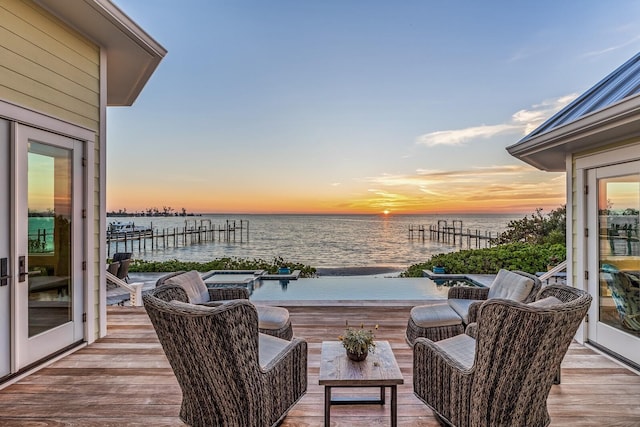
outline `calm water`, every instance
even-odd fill
[[[266,280],[258,281],[254,287],[250,287],[251,299],[255,301],[308,300],[408,300],[446,299],[450,287],[441,285],[428,278],[387,278],[353,277],[344,278],[328,277],[302,279],[288,281]],[[459,285],[464,282],[455,282]]]
[[[151,250],[149,241],[146,249],[139,250],[136,242],[133,250],[135,258],[151,261],[161,261],[177,259],[184,261],[209,261],[219,257],[260,258],[270,261],[276,257],[281,257],[288,261],[298,262],[320,268],[385,266],[403,269],[411,265],[425,261],[434,254],[460,250],[461,246],[419,239],[417,233],[413,239],[409,239],[409,225],[435,225],[440,220],[447,220],[450,225],[454,219],[462,222],[463,230],[500,232],[504,230],[510,220],[524,218],[520,215],[459,215],[455,216],[431,215],[382,216],[378,215],[207,215],[187,218],[187,226],[199,225],[201,220],[210,221],[215,226],[224,226],[226,220],[236,221],[237,226],[241,220],[249,221],[249,239],[244,233],[241,242],[239,231],[236,232],[236,240],[229,242],[212,242]],[[185,218],[178,217],[134,218],[111,218],[107,221],[134,221],[136,225],[151,226],[159,230],[185,227]],[[115,245],[111,244],[110,253],[115,253]],[[124,251],[122,242],[117,250]]]

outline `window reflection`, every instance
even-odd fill
[[[33,336],[65,323],[71,320],[71,215],[72,151],[32,141],[29,143],[28,160],[28,261],[29,273],[28,277],[29,289],[29,337]]]
[[[640,213],[640,173],[619,177],[599,179],[598,194],[600,250],[600,305],[599,311],[600,321],[629,333],[640,336],[640,237],[639,233]]]

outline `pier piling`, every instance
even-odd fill
[[[492,239],[497,238],[499,233],[497,232],[486,231],[482,232],[477,229],[473,231],[469,229],[464,230],[462,220],[438,220],[436,224],[432,224],[427,227],[423,225],[409,224],[408,233],[409,240],[418,239],[435,241],[448,244],[462,246],[466,243],[466,248],[472,248],[475,244],[475,248],[492,247]]]
[[[147,248],[147,241],[150,241],[151,250],[163,248],[184,246],[209,242],[215,242],[217,233],[219,242],[225,242],[236,241],[236,233],[239,233],[240,242],[249,241],[249,220],[226,220],[225,224],[216,226],[208,219],[204,219],[199,222],[195,219],[192,226],[189,220],[185,220],[185,224],[183,228],[178,227],[158,229],[154,228],[152,222],[150,230],[121,233],[108,233],[106,238],[107,248],[107,256],[110,257],[113,249],[113,253],[120,252],[133,252],[136,244],[139,253]],[[119,247],[122,243],[124,248]]]

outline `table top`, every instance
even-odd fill
[[[363,362],[355,362],[348,359],[345,349],[340,341],[323,341],[322,345],[319,384],[327,386],[387,386],[403,384],[404,380],[390,345],[388,341],[376,341],[374,352],[369,352],[368,356]]]

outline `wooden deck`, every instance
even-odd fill
[[[144,310],[140,308],[109,307],[109,333],[107,337],[60,360],[30,376],[0,391],[0,426],[178,426],[183,424],[178,417],[181,393]],[[345,306],[341,302],[336,304],[288,307],[291,312],[295,335],[305,338],[309,342],[308,391],[304,398],[294,407],[282,426],[321,426],[323,422],[323,389],[318,384],[321,341],[336,339],[343,329],[345,320],[353,324],[380,325],[376,338],[390,342],[406,382],[398,388],[398,421],[400,426],[437,426],[429,409],[415,398],[412,391],[412,351],[403,338],[410,305]],[[584,347],[573,344],[563,364],[562,384],[552,388],[548,404],[553,426],[640,426],[640,377],[630,371]],[[332,407],[332,426],[389,426],[389,404]]]

